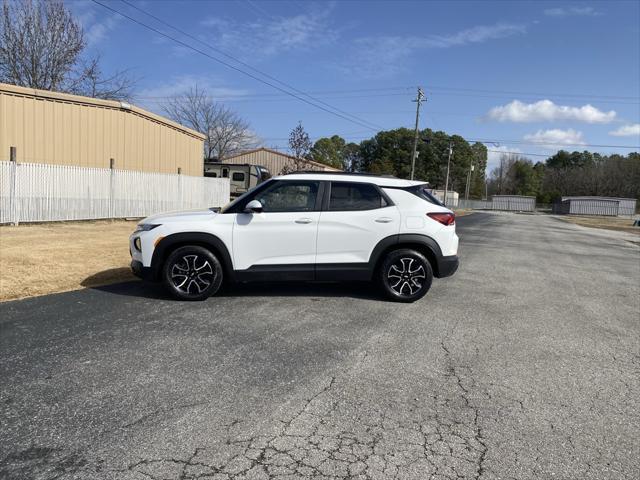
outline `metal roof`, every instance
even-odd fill
[[[254,149],[242,151],[232,155],[227,156],[221,159],[220,158],[220,162],[224,162],[230,159],[239,157],[261,151],[267,152],[285,157],[292,160],[297,161],[301,160],[308,164],[313,165],[327,169],[332,169],[336,171],[336,172],[340,172],[341,170],[322,163],[307,159],[300,159],[294,156],[275,150],[265,147],[260,147]]]

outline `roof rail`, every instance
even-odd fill
[[[338,175],[361,176],[379,177],[386,178],[398,178],[393,175],[382,174],[378,174],[362,172],[355,172],[333,171],[325,171],[303,170],[298,171],[292,171],[285,174],[285,175],[302,174],[317,174]]]

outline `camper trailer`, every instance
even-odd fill
[[[265,166],[246,164],[236,164],[212,162],[205,162],[204,167],[204,177],[230,178],[230,194],[232,198],[237,197],[243,194],[271,177],[269,170]]]

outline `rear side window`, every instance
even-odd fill
[[[406,190],[417,196],[433,204],[441,206],[445,206],[443,202],[442,202],[436,197],[432,194],[432,190],[425,184],[409,188]]]
[[[244,173],[240,172],[234,172],[232,175],[232,181],[244,181],[245,179],[245,177]]]
[[[333,211],[346,211],[369,210],[381,208],[387,206],[388,204],[377,188],[374,185],[365,183],[348,183],[344,182],[336,183],[332,182],[328,210]]]

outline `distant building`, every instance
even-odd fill
[[[531,196],[509,195],[493,195],[491,202],[491,210],[498,210],[511,211],[532,212],[535,210],[536,202],[536,197]]]
[[[608,216],[631,216],[635,214],[636,208],[636,199],[608,197],[584,196],[567,196],[562,198],[560,203],[554,206],[554,213],[563,214],[585,215]]]
[[[220,160],[221,163],[260,165],[266,167],[272,175],[279,175],[285,167],[292,168],[295,166],[296,157],[268,148],[262,147],[255,149],[246,151],[226,157]],[[342,171],[324,164],[308,160],[303,160],[303,170],[328,171]]]
[[[442,202],[447,206],[452,207],[457,207],[459,204],[459,193],[454,191],[447,191],[446,200],[447,201],[443,201],[444,195],[444,190],[432,190],[431,193]]]
[[[87,97],[21,87],[0,83],[0,161],[9,160],[10,147],[15,147],[17,161],[21,163],[32,163],[104,168],[110,168],[112,158],[114,168],[144,172],[177,173],[192,176],[203,176],[203,149],[204,135],[157,115],[124,102],[103,100]]]

